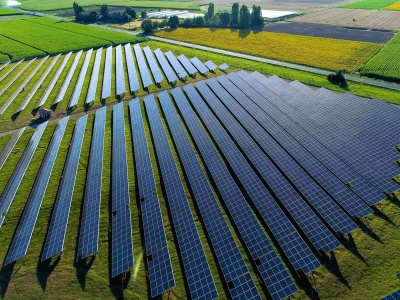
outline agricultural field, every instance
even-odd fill
[[[372,58],[365,65],[361,70],[361,73],[364,75],[398,81],[400,81],[400,33],[397,33],[395,37],[390,41]]]
[[[275,59],[295,63],[317,67],[330,70],[344,70],[351,72],[361,66],[383,47],[377,44],[331,39],[265,32],[254,32],[249,30],[211,29],[185,29],[179,28],[175,30],[160,31],[155,34],[161,37],[228,50]]]
[[[4,8],[0,8],[0,17],[4,16],[15,15],[22,15],[22,13],[18,11],[11,9]]]
[[[346,4],[340,7],[347,8],[362,9],[379,10],[384,8],[398,1],[396,0],[360,0],[347,4]]]
[[[46,53],[43,51],[34,48],[19,42],[13,40],[0,34],[0,53],[2,53],[6,58],[6,60],[19,60],[23,58],[30,58],[38,56],[44,56]],[[0,20],[0,27],[2,23]]]
[[[337,8],[333,8],[317,12],[306,14],[290,19],[290,21],[297,22],[324,24],[349,27],[356,27],[372,29],[380,29],[397,31],[400,27],[400,15],[398,11],[382,10],[351,9]]]
[[[400,10],[400,2],[397,2],[384,8],[386,10]]]

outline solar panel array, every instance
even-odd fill
[[[192,299],[213,299],[218,296],[214,281],[195,225],[191,210],[182,185],[178,172],[160,117],[153,95],[148,95],[144,101],[148,117],[162,176],[177,239],[181,258],[183,262],[186,278]]]
[[[90,49],[86,54],[81,70],[79,74],[78,79],[74,87],[74,88],[68,107],[69,108],[76,106],[78,103],[79,98],[81,94],[84,82],[88,68],[90,61],[92,55],[93,49]]]
[[[196,57],[194,57],[190,59],[190,61],[196,68],[201,74],[204,74],[208,72],[209,71],[207,67]]]
[[[380,299],[382,300],[399,300],[400,298],[400,290],[397,291],[383,298]]]
[[[25,129],[25,127],[22,128],[16,131],[5,147],[0,153],[0,170],[1,170],[5,163],[7,159],[11,153],[14,147],[18,141]]]
[[[112,62],[112,55],[113,51],[112,46],[109,46],[106,50],[105,62],[104,67],[104,73],[103,77],[102,90],[101,99],[106,99],[111,96],[111,82]]]
[[[22,155],[19,161],[5,187],[0,197],[0,227],[2,226],[5,216],[12,202],[22,180],[29,165],[31,160],[40,140],[47,125],[47,122],[46,122],[39,125],[36,129]]]
[[[26,254],[32,235],[43,199],[58,152],[69,118],[69,115],[59,121],[39,170],[21,217],[3,265],[7,265],[26,255]]]
[[[152,169],[149,151],[147,143],[139,99],[133,99],[129,104],[131,124],[136,171],[141,208],[146,254],[150,282],[151,296],[154,297],[175,286],[175,282],[164,227],[163,220]]]
[[[0,66],[0,71],[1,71],[11,63],[11,61],[9,61],[5,63]],[[7,75],[5,76],[3,75],[0,79],[1,79],[0,82],[5,78],[6,78],[9,73],[10,71],[9,69],[6,73]]]
[[[125,92],[125,74],[123,64],[122,52],[122,48],[120,44],[115,48],[116,50],[116,94],[117,96],[121,96],[126,93]]]
[[[183,55],[178,56],[178,58],[177,58],[179,61],[183,66],[189,75],[195,75],[197,72],[196,68],[195,68],[186,56],[182,54]]]
[[[134,50],[140,75],[141,75],[142,83],[144,88],[148,88],[149,86],[153,84],[150,74],[141,49],[140,44],[135,44],[134,46]]]
[[[188,75],[186,71],[182,66],[181,64],[174,55],[171,51],[169,51],[164,54],[180,79],[183,79],[187,77]]]
[[[12,65],[6,73],[1,76],[3,77],[0,77],[0,82],[1,82],[15,69],[25,60],[23,59],[19,61]]]
[[[124,46],[125,52],[126,62],[128,75],[130,90],[131,94],[132,93],[140,89],[140,87],[137,74],[135,65],[132,53],[132,49],[130,44],[129,43]]]
[[[162,74],[162,72],[156,61],[152,52],[149,46],[146,46],[143,50],[145,55],[151,71],[155,82],[157,84],[161,83],[164,79],[164,77]]]
[[[83,259],[89,256],[97,253],[98,249],[99,227],[100,209],[102,180],[103,158],[106,113],[106,107],[104,106],[96,111],[93,129],[93,134],[90,152],[86,181],[83,207],[77,254],[77,257]]]
[[[159,48],[155,50],[154,49],[154,53],[163,70],[163,71],[167,78],[168,83],[172,83],[178,80],[178,79],[174,71],[169,64],[167,60],[161,50]]]
[[[42,254],[41,261],[45,261],[55,255],[63,252],[63,248],[70,210],[76,178],[81,150],[86,127],[88,116],[86,115],[77,120],[70,147],[61,179],[58,190],[49,227]]]
[[[94,63],[93,68],[91,75],[89,86],[87,93],[86,99],[85,100],[85,104],[88,104],[95,101],[95,99],[97,87],[99,77],[100,67],[103,50],[103,48],[98,48],[100,49],[97,49]]]

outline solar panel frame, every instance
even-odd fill
[[[162,72],[156,61],[154,56],[149,46],[146,46],[143,50],[149,66],[153,76],[155,83],[157,84],[161,83],[164,79],[164,77],[162,74]]]
[[[7,213],[21,182],[23,178],[39,142],[46,127],[49,122],[46,122],[39,125],[36,129],[15,168],[0,197],[0,227],[2,226],[6,213]]]
[[[59,121],[49,145],[42,163],[25,206],[17,228],[3,264],[4,266],[9,264],[26,255],[37,219],[43,199],[52,171],[58,152],[62,140],[69,118],[69,116],[63,118]]]
[[[88,115],[85,115],[77,120],[68,154],[55,201],[53,211],[42,254],[41,261],[45,261],[55,255],[63,252],[63,248],[70,210],[79,162],[80,155],[88,117]]]
[[[140,86],[138,78],[134,61],[133,57],[132,50],[130,43],[129,43],[124,46],[125,50],[125,57],[128,74],[129,84],[130,88],[130,92],[133,93],[140,89]]]
[[[100,49],[97,49],[94,63],[91,74],[89,86],[86,97],[85,101],[85,105],[95,101],[96,93],[99,77],[100,67],[103,50],[103,48],[98,48]]]
[[[93,49],[90,49],[90,50],[86,52],[86,55],[80,72],[76,83],[75,84],[73,92],[70,101],[67,108],[71,108],[77,105],[82,91],[84,82],[87,72],[90,61],[92,55]]]
[[[0,170],[1,170],[14,147],[18,141],[20,137],[24,131],[26,127],[24,127],[16,131],[12,137],[4,148],[0,153]]]
[[[112,46],[110,46],[106,49],[106,53],[104,67],[104,73],[103,77],[102,88],[101,99],[106,99],[111,96],[111,83],[112,61],[112,57],[113,53]]]
[[[120,96],[124,95],[126,91],[125,86],[125,74],[123,65],[122,50],[122,49],[121,45],[119,45],[115,48],[116,54],[116,66],[115,64],[116,70],[116,78],[115,76],[116,84],[116,93],[117,97]]]
[[[180,79],[185,79],[188,75],[187,73],[180,63],[171,51],[169,51],[165,53],[165,55],[168,60],[170,64],[173,68]]]
[[[153,51],[158,61],[162,68],[164,73],[166,76],[168,82],[171,83],[172,83],[178,80],[178,78],[175,73],[171,66],[169,64],[167,60],[161,50],[159,48]]]
[[[142,80],[143,88],[147,88],[153,84],[153,82],[145,61],[140,44],[135,44],[134,46],[134,50],[140,75]]]
[[[205,74],[210,70],[196,57],[194,57],[190,59],[190,61],[196,68],[201,74]]]
[[[86,181],[80,231],[78,244],[77,257],[83,259],[98,252],[99,225],[102,179],[103,160],[104,152],[104,139],[106,115],[106,107],[104,106],[96,111],[93,129],[93,134],[90,152]]]
[[[183,66],[189,75],[195,75],[197,72],[197,70],[192,64],[187,57],[183,54],[182,54],[176,58],[179,60],[179,61]]]

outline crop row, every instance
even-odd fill
[[[365,9],[378,9],[376,10],[382,9],[396,2],[398,0],[378,0],[380,1],[374,0],[361,0],[341,6],[342,7],[346,8]]]
[[[265,32],[255,32],[247,30],[231,30],[227,29],[211,30],[206,28],[200,29],[184,29],[180,28],[173,31],[164,31],[156,33],[158,36],[199,44],[232,51],[245,53],[300,64],[317,67],[330,70],[344,70],[352,72],[363,64],[381,49],[381,45],[370,43],[340,40],[334,39]]]
[[[45,55],[45,52],[38,49],[33,48],[27,45],[21,43],[9,38],[2,35],[3,30],[0,35],[0,51],[4,57],[0,57],[1,61],[12,59],[13,60],[19,60],[23,58],[29,58],[37,56],[41,56]],[[1,22],[1,27],[3,24],[7,24],[5,22]]]

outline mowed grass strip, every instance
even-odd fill
[[[359,42],[324,38],[265,32],[256,32],[248,30],[212,29],[203,28],[197,29],[187,29],[179,28],[175,30],[169,30],[157,32],[157,36],[228,50],[238,52],[294,63],[317,67],[330,70],[344,70],[348,72],[352,72],[366,62],[381,49],[382,45],[371,43]]]
[[[21,43],[9,38],[2,35],[3,29],[0,34],[0,61],[13,60],[19,60],[23,58],[30,58],[38,56],[44,56],[46,53],[40,50]],[[0,22],[0,26],[4,26],[2,25],[7,23],[4,22]]]
[[[68,32],[72,32],[86,36],[103,39],[108,41],[114,44],[118,44],[132,42],[140,42],[146,39],[132,35],[94,27],[87,25],[83,25],[68,21],[60,21],[60,20],[43,17],[38,17],[36,18],[30,18],[25,20],[28,22],[32,22],[38,24],[49,26],[61,30]]]
[[[362,0],[358,1],[341,6],[340,7],[346,8],[365,9],[382,9],[398,1],[396,0]]]
[[[386,10],[400,10],[400,1],[398,2],[397,2],[384,8]]]
[[[1,35],[5,36],[9,38],[49,54],[55,54],[57,53],[103,46],[111,45],[111,42],[104,39],[87,36],[54,28],[48,26],[37,24],[32,22],[28,22],[24,19],[20,20],[0,21]],[[5,52],[3,48],[0,48],[0,52]]]
[[[381,50],[381,51],[370,60],[366,64],[362,69],[362,74],[380,78],[391,79],[391,80],[400,81],[400,33],[397,33]]]
[[[0,16],[18,15],[20,15],[24,14],[20,12],[12,9],[2,8],[0,8]]]

